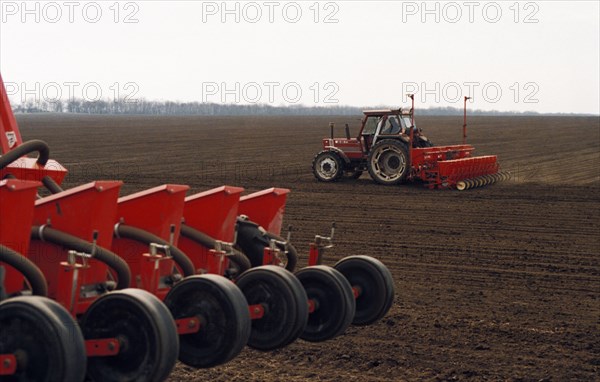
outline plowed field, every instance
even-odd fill
[[[379,258],[390,268],[395,279],[396,295],[393,307],[383,320],[369,327],[352,327],[343,335],[329,342],[316,344],[299,341],[280,351],[263,353],[247,349],[232,362],[214,369],[197,371],[179,364],[170,380],[247,381],[529,380],[533,381],[598,380],[600,373],[600,125],[599,118],[567,117],[473,117],[470,122],[469,139],[479,154],[497,154],[502,167],[515,175],[511,182],[463,192],[425,189],[417,185],[390,187],[378,186],[365,175],[357,181],[345,180],[335,184],[318,183],[309,171],[312,158],[318,152],[329,121],[337,122],[339,137],[345,121],[356,131],[359,117],[138,117],[19,115],[18,120],[25,139],[43,139],[50,144],[52,157],[70,169],[67,187],[97,179],[121,179],[127,182],[122,192],[129,193],[165,183],[189,184],[195,192],[227,184],[245,187],[249,192],[273,186],[291,188],[284,223],[294,225],[293,241],[303,256],[299,265],[306,264],[308,244],[315,234],[326,234],[332,221],[337,221],[336,247],[328,254],[328,265],[347,255],[362,254]],[[454,144],[461,140],[461,117],[420,117],[417,123],[436,144]]]

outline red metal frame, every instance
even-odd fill
[[[265,247],[263,251],[263,260],[262,264],[265,265],[276,265],[281,266],[282,263],[280,259],[281,250],[277,247],[273,248],[269,247]]]
[[[184,214],[185,223],[190,226],[218,240],[226,242],[232,242],[234,238],[235,225],[238,214],[238,208],[240,199],[240,195],[244,190],[242,187],[224,186],[190,196],[185,199]]]
[[[110,248],[112,241],[112,228],[116,219],[117,207],[117,200],[122,182],[118,181],[97,181],[37,200],[35,206],[33,225],[41,226],[48,225],[55,229],[91,242],[97,232],[97,239],[96,244],[101,247]],[[92,286],[106,281],[109,270],[105,264],[94,259],[88,261],[88,267],[77,266],[66,263],[68,249],[44,241],[33,241],[28,256],[42,271],[47,278],[49,297],[59,302],[75,315],[83,314],[90,305],[98,296],[92,293],[86,296],[78,292],[73,294],[73,278],[77,276],[76,291],[80,291],[87,285]]]
[[[157,236],[166,241],[173,240],[172,244],[176,247],[179,236],[181,222],[183,215],[184,199],[189,186],[167,184],[124,197],[118,199],[118,211],[113,223],[117,222],[141,229]],[[161,255],[155,257],[148,255],[150,251],[148,246],[133,240],[122,238],[114,238],[111,249],[126,261],[131,269],[132,277],[132,287],[144,289],[156,295],[162,300],[170,290],[170,286],[160,284],[160,280],[173,274],[174,261]],[[171,238],[171,226],[174,226],[173,238]]]
[[[312,266],[319,265],[322,263],[322,255],[323,251],[319,245],[313,242],[314,243],[310,243],[309,251],[309,255],[308,266]]]
[[[5,168],[0,170],[0,179],[5,178],[9,173],[19,179],[24,180],[39,181],[45,176],[49,176],[55,180],[60,185],[67,174],[67,170],[57,162],[53,160],[49,160],[45,166],[41,166],[36,163],[36,159],[32,158],[23,157],[10,164]],[[0,76],[0,152],[5,154],[23,143],[19,129],[9,101],[1,75]]]
[[[16,372],[17,367],[17,363],[15,355],[11,354],[0,354],[0,376],[14,375]]]
[[[33,181],[41,181],[43,177],[48,176],[54,180],[58,184],[62,184],[62,183],[68,172],[64,167],[54,160],[49,160],[44,167],[37,164],[35,158],[22,157],[10,164],[5,168],[0,170],[0,179],[5,177],[10,174],[19,179]]]
[[[109,338],[107,339],[99,339],[87,340],[85,341],[86,353],[87,357],[97,357],[114,356],[118,354],[120,350],[120,345],[119,341],[115,338]]]
[[[244,189],[239,187],[224,186],[190,196],[185,199],[184,212],[184,221],[186,225],[199,231],[219,241],[231,244],[234,240],[236,220],[237,219],[240,196]],[[196,269],[206,273],[223,275],[228,266],[228,259],[225,252],[207,248],[186,237],[180,236],[178,246],[184,253],[188,254]]]
[[[0,244],[12,249],[21,254],[27,254],[29,248],[30,238],[30,231],[32,222],[37,191],[40,183],[36,182],[7,179],[0,181],[0,210],[2,213],[2,218],[0,222]],[[6,264],[0,263],[6,270],[5,286],[7,293],[14,293],[22,289],[24,279],[22,275],[13,268]]]
[[[268,231],[277,235],[281,234],[284,213],[287,195],[291,190],[282,188],[272,188],[241,197],[238,212],[239,214],[248,216],[250,220],[258,224]]]
[[[199,318],[195,317],[189,317],[175,320],[176,325],[178,334],[182,335],[187,334],[191,334],[199,332],[201,328],[201,323]]]
[[[12,224],[0,224],[0,243],[20,252],[39,266],[48,281],[49,296],[53,297],[75,315],[81,314],[96,297],[84,298],[78,293],[84,285],[106,280],[107,267],[91,258],[87,267],[80,264],[70,264],[59,260],[66,258],[65,249],[46,242],[34,242],[30,244],[31,225],[47,224],[58,230],[83,238],[97,237],[97,244],[109,244],[113,235],[93,235],[109,227],[115,219],[111,214],[116,212],[116,202],[122,182],[95,182],[36,201],[37,188],[41,183],[9,179],[0,181],[0,204],[2,212],[2,221]],[[117,355],[120,349],[117,338],[85,340],[87,357]],[[0,375],[11,375],[15,373],[17,365],[14,355],[4,353],[0,358]],[[16,291],[23,282],[23,276],[9,269],[5,283],[10,291]]]
[[[10,105],[10,104],[1,74],[0,75],[0,145],[1,153],[6,153],[12,149],[22,144],[22,140],[18,126]]]

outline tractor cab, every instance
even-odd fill
[[[412,109],[398,109],[396,110],[371,110],[363,111],[364,115],[361,130],[357,139],[360,141],[364,153],[368,153],[373,145],[382,139],[400,139],[406,143],[410,141],[410,130],[414,127],[413,138],[413,147],[429,146],[428,140],[414,124]]]

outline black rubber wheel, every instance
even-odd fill
[[[270,265],[250,269],[240,276],[237,281],[237,285],[245,296],[249,305],[262,305],[264,309],[264,317],[252,321],[252,329],[248,343],[250,347],[265,351],[281,348],[296,340],[305,329],[308,318],[308,299],[302,285],[296,277],[288,271],[280,267]]]
[[[250,261],[252,267],[257,267],[263,265],[264,248],[270,246],[271,239],[282,242],[287,241],[271,232],[267,232],[261,227],[252,221],[246,220],[238,220],[237,225],[237,238],[236,245],[247,257]],[[283,253],[288,253],[281,259],[281,266],[293,273],[296,266],[298,259],[297,249],[290,243],[286,245],[276,244],[277,248]]]
[[[323,182],[333,182],[338,180],[344,175],[344,166],[342,158],[335,151],[325,150],[317,154],[313,159],[312,166],[313,173],[316,179]]]
[[[77,324],[72,317],[61,305],[44,297],[32,296],[23,296],[9,299],[0,304],[0,354],[15,354],[17,361],[17,370],[15,375],[1,377],[2,381],[83,381],[85,376],[86,364],[85,346],[82,334]]]
[[[88,378],[94,381],[162,381],[166,379],[174,367],[178,357],[179,347],[179,339],[176,326],[171,314],[164,304],[155,296],[143,290],[130,288],[106,294],[96,300],[85,313],[81,321],[81,325],[85,339],[118,338],[120,345],[120,351],[118,355],[111,357],[93,357],[88,359],[88,367],[87,374]]]
[[[368,325],[382,318],[389,310],[393,302],[395,292],[393,279],[391,274],[385,265],[378,260],[374,258],[366,256],[350,256],[339,261],[334,268],[344,275],[353,288],[359,288],[360,294],[356,299],[356,311],[353,324],[358,325]]]
[[[372,179],[381,184],[386,185],[393,185],[402,183],[406,178],[410,170],[408,150],[404,144],[397,140],[389,139],[385,139],[375,144],[369,155],[367,164],[369,173]]]
[[[208,274],[188,277],[174,286],[165,298],[164,303],[170,310],[175,319],[191,317],[197,317],[201,324],[199,332],[180,336],[179,360],[187,365],[198,368],[206,368],[216,366],[227,362],[237,356],[246,345],[250,336],[251,322],[247,302],[243,294],[237,286],[222,276]]]
[[[0,261],[11,266],[21,273],[25,278],[28,284],[30,285],[32,294],[38,296],[47,296],[47,282],[41,270],[32,262],[27,258],[11,249],[0,244]]]
[[[320,265],[304,268],[297,272],[296,276],[302,284],[309,299],[315,303],[316,310],[309,314],[308,322],[306,328],[299,338],[313,342],[324,341],[335,337],[344,332],[354,319],[356,305],[351,285],[339,271],[327,266]]]

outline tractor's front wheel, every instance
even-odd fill
[[[325,150],[316,155],[312,164],[313,173],[317,180],[325,182],[331,182],[339,180],[344,175],[343,162],[339,155],[333,151]]]
[[[387,139],[379,142],[372,148],[368,158],[368,171],[373,180],[381,184],[388,185],[393,185],[402,183],[406,178],[409,172],[409,161],[408,150],[404,144],[396,140]]]

